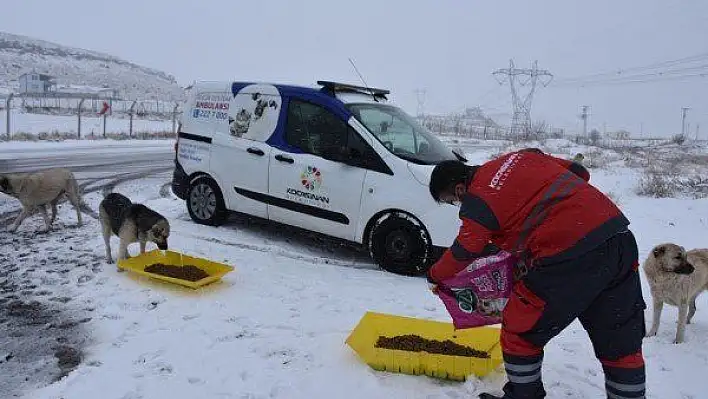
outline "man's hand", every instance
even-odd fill
[[[436,295],[438,294],[437,288],[437,284],[429,282],[428,285],[429,288],[432,293]]]

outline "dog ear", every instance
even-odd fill
[[[653,256],[656,258],[658,258],[659,257],[665,253],[666,249],[664,246],[658,246],[654,248],[653,252]]]

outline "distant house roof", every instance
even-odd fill
[[[54,80],[53,79],[55,78],[53,76],[46,74],[41,74],[34,72],[28,72],[21,75],[20,74],[20,78],[30,75],[37,75],[39,76],[39,80],[44,81]]]

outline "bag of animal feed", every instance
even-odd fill
[[[503,310],[510,296],[514,280],[513,269],[517,259],[508,252],[503,251],[494,255],[477,259],[471,264],[451,278],[440,282],[437,286],[437,294],[443,302],[457,330],[501,323]]]

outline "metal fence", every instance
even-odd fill
[[[109,119],[113,124],[118,123],[126,126],[119,132],[133,138],[137,133],[134,122],[144,121],[171,123],[171,132],[159,132],[176,134],[177,120],[181,111],[179,103],[163,101],[139,100],[130,101],[105,99],[85,98],[21,97],[11,94],[4,98],[0,98],[0,110],[5,118],[4,138],[11,139],[13,135],[22,131],[16,127],[14,119],[19,115],[44,115],[48,117],[62,117],[62,126],[52,129],[63,136],[69,135],[67,131],[75,132],[75,136],[80,139],[87,133],[87,121],[95,121],[100,118],[100,127],[95,130],[95,122],[91,126],[90,134],[105,137],[109,134],[107,127]],[[68,118],[73,118],[73,122],[68,122]]]

